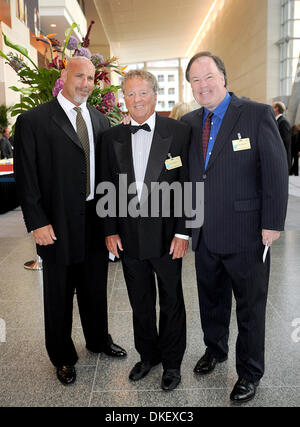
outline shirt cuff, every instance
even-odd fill
[[[176,237],[186,240],[189,240],[189,236],[180,234],[175,234],[175,238]]]

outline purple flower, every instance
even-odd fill
[[[67,49],[71,50],[75,50],[77,48],[78,44],[78,40],[74,36],[70,36],[67,46]]]
[[[80,47],[82,48],[76,49],[76,50],[74,54],[74,56],[83,56],[88,58],[89,60],[91,57],[91,53],[88,48]]]
[[[95,54],[90,57],[91,61],[95,67],[99,66],[100,65],[104,62],[104,60],[103,56],[98,53],[99,54]]]
[[[25,65],[23,61],[16,55],[14,55],[11,53],[8,54],[10,60],[8,64],[17,72],[21,70]]]
[[[56,97],[60,91],[63,87],[63,80],[60,78],[59,77],[56,81],[53,89],[52,92],[53,97]]]
[[[103,98],[102,102],[106,104],[112,103],[112,105],[115,101],[115,97],[113,92],[110,92],[106,93],[103,97]]]

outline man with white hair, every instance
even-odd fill
[[[75,364],[78,358],[71,336],[73,300],[75,288],[87,350],[98,353],[103,352],[109,356],[118,357],[126,357],[126,351],[114,344],[108,332],[107,309],[107,279],[108,253],[105,246],[101,220],[96,216],[95,185],[95,153],[102,132],[109,127],[109,120],[86,102],[94,87],[95,69],[91,61],[84,57],[73,57],[62,72],[63,88],[56,98],[19,116],[16,124],[15,139],[15,161],[14,168],[17,188],[27,230],[31,231],[43,263],[44,307],[46,346],[51,361],[57,369],[57,376],[61,383],[67,385],[73,383],[76,378]]]
[[[272,105],[275,115],[281,137],[286,150],[289,170],[291,166],[291,128],[290,124],[286,118],[285,119],[284,114],[286,110],[285,104],[283,102],[277,101],[272,104]]]

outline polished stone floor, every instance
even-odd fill
[[[204,377],[193,375],[193,367],[204,351],[199,315],[193,258],[191,251],[184,259],[183,280],[188,332],[187,347],[182,366],[182,382],[176,390],[170,393],[163,392],[160,388],[162,369],[159,365],[145,378],[137,383],[130,383],[127,376],[131,368],[139,358],[134,348],[131,313],[120,263],[110,263],[108,288],[109,328],[115,342],[127,349],[128,357],[123,361],[111,360],[108,356],[91,354],[86,350],[77,308],[75,303],[73,335],[79,357],[76,383],[68,387],[61,385],[56,378],[55,371],[49,361],[44,347],[42,279],[41,272],[24,270],[23,264],[36,256],[31,236],[26,233],[20,209],[0,215],[0,406],[53,407],[63,406],[86,407],[202,407],[213,406],[226,407],[230,406],[229,394],[236,380],[234,350],[237,331],[234,309],[232,313],[229,360],[217,366],[213,373]],[[243,406],[260,407],[282,406],[300,407],[300,401],[300,182],[298,177],[290,177],[290,194],[286,230],[272,248],[272,264],[266,323],[266,371],[257,392],[256,398]]]

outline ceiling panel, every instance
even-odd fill
[[[184,57],[208,11],[213,4],[214,0],[107,0],[90,0],[86,3],[93,3],[93,11],[94,17],[87,13],[87,20],[97,18],[104,28],[96,24],[93,29],[93,41],[100,40],[104,33],[113,50],[113,54],[117,56],[122,64],[137,62]]]

